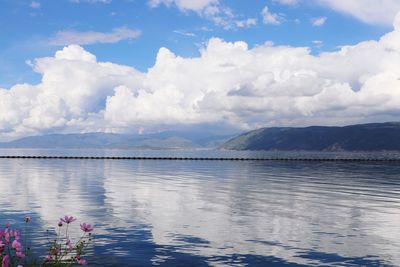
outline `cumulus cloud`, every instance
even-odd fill
[[[102,131],[125,132],[173,127],[177,125],[219,125],[223,123],[244,129],[278,125],[307,125],[314,124],[333,125],[372,121],[398,120],[400,113],[400,14],[394,22],[395,29],[376,41],[367,41],[351,46],[344,46],[337,51],[313,55],[308,47],[275,46],[269,43],[251,48],[244,42],[229,42],[216,38],[211,39],[201,51],[200,57],[186,58],[178,56],[166,48],[160,48],[155,63],[147,72],[140,72],[131,67],[105,62],[98,62],[95,56],[77,45],[67,46],[51,57],[39,58],[33,62],[34,70],[42,76],[41,82],[35,85],[27,84],[18,84],[8,89],[0,89],[0,131],[2,139],[25,135],[52,132],[71,132]]]
[[[108,33],[91,31],[85,32],[80,32],[72,30],[60,31],[50,40],[50,44],[55,45],[65,45],[74,44],[85,45],[99,43],[116,43],[123,40],[135,39],[141,34],[141,30],[132,29],[125,27],[122,27],[111,30],[113,31]]]
[[[34,64],[34,70],[43,76],[39,85],[19,84],[14,86],[8,90],[0,90],[0,130],[3,136],[22,135],[28,133],[36,134],[44,131],[78,127],[77,131],[88,128],[101,130],[101,124],[96,124],[95,120],[104,108],[107,96],[112,95],[115,87],[126,85],[137,87],[139,83],[140,73],[129,67],[116,65],[111,63],[98,63],[95,56],[89,53],[79,46],[71,45],[57,52],[54,57],[41,58],[36,60]]]

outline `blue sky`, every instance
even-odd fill
[[[0,59],[2,63],[0,81],[0,87],[9,87],[15,83],[39,81],[40,76],[35,74],[25,62],[40,57],[51,55],[62,46],[53,44],[51,40],[60,32],[67,31],[86,32],[90,31],[108,33],[117,28],[124,27],[142,32],[137,38],[111,43],[96,43],[84,45],[85,49],[95,54],[99,60],[131,65],[140,70],[145,70],[153,65],[159,47],[167,47],[178,55],[189,57],[198,56],[200,47],[212,37],[219,37],[228,41],[244,40],[251,46],[271,41],[276,44],[296,46],[310,46],[314,53],[336,50],[338,46],[358,43],[364,40],[377,39],[391,28],[391,24],[377,23],[365,23],[353,16],[334,10],[328,6],[307,1],[293,5],[285,5],[275,1],[242,0],[220,1],[220,5],[232,11],[234,18],[224,18],[233,21],[242,21],[250,18],[256,20],[256,24],[245,27],[219,25],[197,10],[182,10],[175,4],[153,6],[147,1],[120,0],[108,1],[90,1],[48,0],[28,1],[0,0]],[[271,13],[279,14],[281,21],[280,25],[263,24],[262,9],[267,5]],[[313,26],[312,20],[322,17],[326,18],[326,22],[320,26]],[[321,40],[322,44],[314,42]]]
[[[28,1],[0,0],[0,141],[28,135],[79,132],[152,132],[180,128],[219,129],[236,132],[269,126],[340,125],[369,122],[398,121],[400,112],[400,1],[394,0],[157,0],[33,0]]]

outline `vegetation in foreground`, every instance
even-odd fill
[[[89,224],[83,223],[79,225],[82,232],[81,237],[75,243],[71,240],[69,232],[69,226],[77,219],[67,215],[59,219],[57,226],[58,232],[56,238],[49,243],[48,251],[47,255],[40,257],[36,256],[30,247],[28,245],[27,234],[28,225],[31,220],[29,216],[25,217],[25,229],[22,237],[20,230],[12,228],[11,224],[7,224],[4,229],[0,229],[0,262],[2,267],[25,267],[48,266],[63,266],[86,265],[87,261],[83,258],[85,250],[88,246],[90,244],[93,227]]]

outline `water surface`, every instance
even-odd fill
[[[108,266],[327,266],[400,266],[400,166],[394,163],[280,162],[182,161],[122,161],[100,160],[36,160],[0,159],[0,224],[7,222],[18,223],[26,213],[32,215],[34,220],[32,236],[36,244],[46,244],[45,229],[53,229],[62,214],[74,214],[79,220],[95,223],[95,239],[89,260],[93,265]]]

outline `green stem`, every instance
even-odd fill
[[[8,244],[7,249],[8,253],[11,264],[11,266],[14,266],[14,259],[11,252],[10,247]]]

